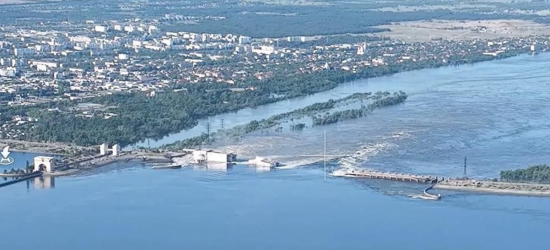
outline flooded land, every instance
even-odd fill
[[[152,170],[149,165],[130,162],[113,164],[78,176],[59,178],[45,177],[29,182],[3,188],[0,192],[1,206],[0,234],[9,239],[2,246],[11,249],[26,249],[32,247],[27,235],[38,235],[48,240],[41,243],[43,249],[97,249],[99,245],[120,248],[145,249],[157,248],[244,249],[358,249],[366,247],[378,249],[411,249],[411,243],[428,237],[431,243],[422,246],[426,249],[520,249],[527,245],[532,249],[545,249],[548,243],[544,234],[550,229],[550,198],[516,197],[445,191],[443,200],[436,202],[425,201],[415,198],[427,185],[390,182],[379,180],[354,180],[329,177],[323,181],[323,165],[318,157],[304,157],[300,155],[323,153],[322,134],[327,131],[328,153],[349,155],[329,162],[329,170],[348,166],[380,170],[451,176],[462,176],[464,156],[468,156],[468,176],[479,178],[495,178],[501,170],[512,169],[550,162],[550,112],[548,108],[550,80],[550,53],[533,56],[529,55],[468,66],[441,68],[402,73],[391,76],[345,83],[333,90],[305,97],[213,117],[203,120],[195,129],[179,133],[150,144],[160,145],[200,134],[208,121],[217,131],[223,118],[226,126],[235,126],[254,119],[262,119],[332,98],[337,99],[357,92],[404,91],[409,95],[405,103],[377,110],[368,116],[324,126],[308,127],[301,131],[289,130],[291,123],[283,124],[282,132],[255,132],[237,140],[218,141],[212,148],[236,152],[241,159],[261,155],[276,159],[287,164],[286,168],[263,172],[244,165],[218,169],[192,166],[177,170]],[[25,159],[31,159],[33,155],[14,152],[17,164],[24,166]],[[52,220],[57,227],[51,231]]]

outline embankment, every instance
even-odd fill
[[[550,185],[546,184],[513,183],[503,182],[484,181],[466,180],[446,180],[435,185],[434,188],[437,189],[471,192],[494,194],[510,195],[533,196],[550,196]]]

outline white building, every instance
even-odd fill
[[[38,64],[40,65],[36,65],[37,72],[38,71],[48,71],[48,67],[47,66],[43,64]]]
[[[269,55],[275,53],[275,48],[272,46],[263,46],[263,45],[261,46],[252,48],[252,52],[255,53],[263,55]]]
[[[100,145],[100,155],[106,155],[111,151],[113,156],[117,156],[120,155],[120,150],[121,152],[120,145],[118,144],[114,144],[110,150],[107,143],[104,143]]]
[[[14,55],[17,56],[23,56],[36,54],[36,50],[28,48],[15,48],[14,51]]]
[[[208,35],[209,34],[203,34],[205,33],[201,34],[201,41],[205,43],[209,42],[210,38]]]
[[[300,37],[296,36],[289,36],[288,38],[287,36],[287,41],[290,42],[296,42],[300,41]]]
[[[135,40],[133,41],[132,42],[132,47],[135,48],[140,48],[144,45],[143,44],[141,41]]]
[[[149,34],[150,34],[154,33],[158,31],[158,28],[156,26],[150,25],[147,30]]]
[[[94,31],[96,32],[100,32],[103,33],[107,32],[107,27],[102,25],[97,25],[94,27]]]
[[[362,43],[358,48],[357,53],[357,55],[364,55],[366,51],[366,43]]]
[[[121,153],[120,152],[121,149],[119,144],[115,144],[114,146],[113,144],[112,150],[111,148],[112,154],[113,156],[117,156]]]
[[[126,26],[124,27],[124,31],[129,33],[134,32],[134,27],[131,25]]]
[[[251,37],[245,36],[240,36],[238,40],[239,44],[247,44],[251,43]]]
[[[52,68],[56,68],[59,66],[56,62],[38,61],[34,61],[30,64],[33,66],[39,71],[47,71]]]
[[[106,143],[104,143],[100,145],[100,155],[106,155],[108,150],[108,144]]]
[[[17,73],[17,68],[13,67],[8,67],[4,68],[0,68],[0,76],[9,77],[15,77]]]
[[[55,158],[51,157],[43,156],[36,156],[38,157],[34,157],[34,170],[35,172],[39,171],[44,172],[52,172],[55,168]]]
[[[193,157],[194,161],[198,163],[211,162],[224,163],[235,162],[236,160],[236,154],[230,153],[229,154],[225,153],[217,152],[210,150],[195,150],[197,151],[193,151]]]
[[[119,54],[118,57],[119,60],[127,60],[128,59],[128,55],[126,54]]]

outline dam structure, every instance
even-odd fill
[[[430,186],[424,190],[424,194],[421,198],[430,199],[440,199],[441,195],[433,195],[427,192],[433,189],[457,191],[460,192],[468,192],[494,194],[524,196],[539,196],[550,197],[550,184],[502,182],[491,180],[480,180],[465,178],[457,178],[435,177],[431,176],[402,173],[396,173],[362,169],[339,169],[332,172],[330,175],[336,177],[358,178],[381,179],[385,180],[407,182],[429,184]]]
[[[396,181],[411,182],[422,183],[435,184],[440,180],[436,177],[401,173],[396,173],[377,171],[368,170],[346,169],[335,170],[331,175],[333,176],[340,177],[366,178],[377,179],[392,180]]]

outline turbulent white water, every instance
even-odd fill
[[[547,233],[550,229],[550,200],[540,198],[480,195],[450,192],[439,202],[420,202],[422,191],[427,185],[370,179],[323,178],[321,157],[305,157],[301,155],[323,155],[323,131],[327,131],[327,153],[331,155],[347,155],[330,161],[329,168],[369,168],[378,170],[454,176],[461,175],[464,156],[468,156],[468,175],[476,177],[495,177],[500,170],[550,162],[550,54],[533,57],[527,56],[469,66],[418,71],[347,84],[329,92],[224,116],[226,124],[248,121],[292,110],[304,105],[361,92],[392,91],[402,90],[410,94],[405,104],[379,110],[364,118],[293,132],[286,128],[282,133],[250,134],[236,142],[221,140],[211,148],[236,152],[242,160],[259,155],[275,159],[287,165],[288,170],[258,169],[238,165],[231,168],[216,165],[196,166],[174,170],[154,170],[134,162],[106,166],[91,175],[23,183],[2,188],[0,195],[2,220],[0,224],[0,235],[9,240],[3,242],[3,249],[33,249],[38,247],[42,249],[230,249],[358,249],[365,246],[366,234],[369,248],[378,249],[469,249],[548,249]],[[23,165],[26,159],[33,160],[31,155],[24,157],[15,153],[14,158]],[[186,165],[193,161],[189,156],[176,161]],[[428,236],[431,244],[418,244]],[[210,120],[215,128],[217,120]]]
[[[550,162],[550,111],[546,106],[550,99],[550,71],[550,53],[534,57],[527,56],[468,67],[438,69],[434,74],[423,75],[422,71],[406,73],[406,78],[399,74],[391,77],[374,79],[367,84],[354,83],[333,91],[339,95],[380,90],[396,91],[403,90],[410,94],[405,104],[381,109],[366,117],[330,125],[308,128],[300,132],[292,131],[284,124],[284,131],[266,134],[254,134],[248,135],[236,142],[219,142],[213,147],[237,153],[240,158],[251,158],[257,155],[274,159],[291,168],[310,165],[323,160],[323,131],[327,131],[327,155],[346,155],[346,157],[329,157],[333,166],[347,168],[369,168],[381,170],[452,176],[462,175],[464,157],[468,157],[468,174],[474,177],[489,178],[497,176],[500,170]],[[500,72],[489,77],[486,71]],[[301,155],[320,155],[317,157],[305,157]]]

